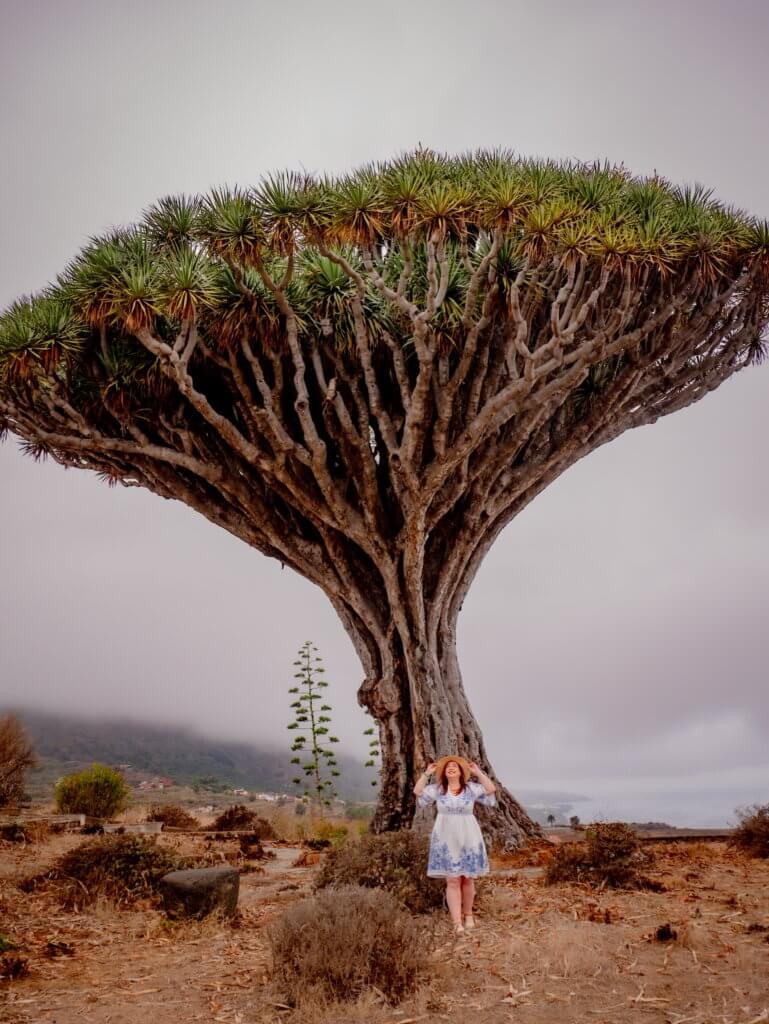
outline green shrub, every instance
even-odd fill
[[[368,834],[356,841],[342,844],[329,850],[321,866],[315,885],[316,890],[349,885],[383,889],[389,892],[406,908],[416,913],[426,913],[443,905],[445,884],[441,879],[431,879],[426,876],[429,842],[428,835],[405,830],[378,835]]]
[[[200,827],[198,820],[182,808],[176,805],[153,805],[148,811],[146,820],[149,822],[158,821],[170,828],[189,829],[195,829]]]
[[[268,939],[272,953],[274,975],[283,989],[288,1003],[295,1005],[301,1001],[323,999],[354,1000],[366,989],[375,987],[392,1003],[399,1002],[419,985],[418,968],[432,942],[431,931],[424,922],[408,915],[390,893],[353,886],[346,886],[298,903],[268,929]]]
[[[94,764],[91,768],[62,778],[58,783],[55,790],[55,798],[58,810],[62,813],[83,814],[94,817],[110,818],[124,810],[128,803],[129,789],[121,773],[114,769],[100,764]]]
[[[334,846],[346,840],[349,833],[348,827],[343,825],[336,825],[329,821],[325,820],[321,820],[315,825],[313,838],[317,840],[327,840],[330,844]]]
[[[738,809],[737,813],[740,821],[730,840],[730,845],[753,857],[764,858],[769,858],[769,804],[761,805],[756,804],[751,807]]]
[[[651,862],[650,856],[642,850],[640,841],[635,831],[622,822],[595,823],[585,828],[585,842],[569,843],[557,847],[552,859],[546,867],[545,879],[548,884],[573,881],[616,888],[634,888],[645,883],[639,872],[641,867],[646,866]]]
[[[138,899],[154,895],[160,878],[168,872],[192,866],[190,861],[159,845],[150,837],[135,835],[105,835],[90,839],[69,851],[56,861],[47,878],[54,882],[62,903],[70,908],[88,905],[102,896],[119,904],[129,904]]]

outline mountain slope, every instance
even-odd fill
[[[197,778],[211,776],[234,787],[292,793],[297,789],[290,783],[296,769],[291,764],[287,741],[285,750],[205,737],[190,730],[119,719],[93,719],[71,715],[60,715],[26,709],[14,710],[31,736],[41,767],[29,777],[30,789],[35,790],[48,785],[59,776],[89,765],[95,761],[114,765],[127,764],[148,776],[167,776],[181,784],[188,784]],[[338,794],[346,799],[370,800],[375,791],[370,784],[371,773],[354,758],[339,753],[338,758],[341,776],[337,781]]]

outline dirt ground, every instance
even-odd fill
[[[681,1024],[756,1024],[769,1020],[769,863],[745,860],[718,843],[659,844],[652,876],[666,886],[666,892],[593,892],[577,885],[544,886],[536,868],[497,863],[475,932],[456,941],[442,920],[433,947],[413,951],[425,976],[418,994],[398,1007],[387,1006],[376,991],[349,1005],[289,1007],[271,980],[265,926],[293,902],[310,894],[314,867],[291,867],[297,850],[278,846],[262,872],[243,874],[238,917],[231,923],[171,924],[149,904],[125,912],[105,904],[84,913],[64,912],[50,893],[20,891],[17,881],[40,871],[83,837],[60,835],[34,845],[0,844],[0,933],[19,947],[15,952],[29,961],[26,977],[0,983],[0,1020],[9,1024],[142,1024],[155,1018],[169,1024],[208,1021],[247,1024],[251,1022],[409,1024],[472,1020],[478,1024],[576,1022],[658,1021]],[[159,839],[190,855],[203,849],[203,837],[163,836]],[[668,924],[676,936],[661,942],[655,932]]]

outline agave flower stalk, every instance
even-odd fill
[[[303,796],[315,801],[322,814],[324,808],[330,806],[336,794],[333,779],[340,776],[334,750],[327,744],[338,744],[339,738],[330,734],[331,707],[326,701],[324,691],[330,684],[324,679],[325,670],[317,649],[309,640],[300,647],[294,666],[296,670],[293,677],[299,681],[287,691],[295,698],[290,705],[295,717],[287,727],[293,734],[291,765],[301,766],[304,777],[296,776],[292,780],[295,785],[303,787]]]

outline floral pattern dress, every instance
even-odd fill
[[[423,807],[436,803],[437,811],[430,842],[427,873],[428,877],[476,877],[487,874],[489,870],[488,858],[480,827],[474,815],[474,804],[494,806],[496,802],[495,794],[487,794],[479,783],[469,782],[461,793],[453,795],[448,791],[444,794],[441,787],[436,784],[427,784],[418,798],[418,805]]]

